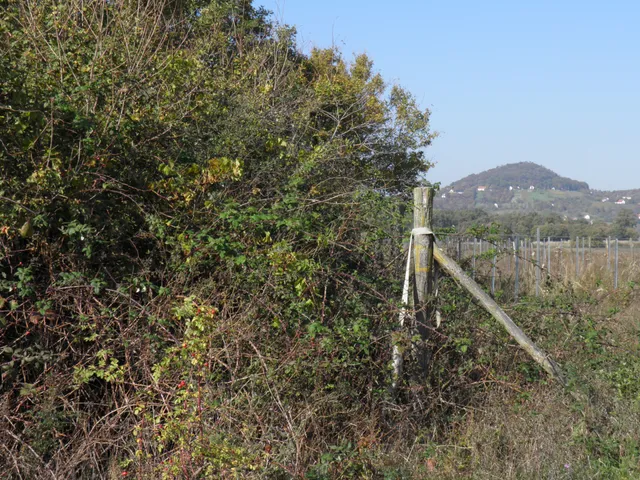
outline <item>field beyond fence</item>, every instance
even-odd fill
[[[579,289],[616,289],[624,283],[635,282],[640,276],[640,255],[638,242],[628,239],[582,237],[570,238],[507,236],[495,235],[485,238],[477,238],[454,234],[440,236],[440,243],[450,256],[456,259],[480,283],[488,287],[493,295],[500,293],[502,298],[517,300],[520,295],[540,295],[560,284],[571,285]]]

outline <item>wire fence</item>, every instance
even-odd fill
[[[456,234],[439,235],[440,245],[478,281],[487,286],[494,296],[498,291],[505,297],[517,300],[520,295],[541,295],[559,284],[571,284],[587,289],[618,289],[621,285],[640,281],[640,243],[631,239],[620,239],[608,237],[541,237],[539,231],[535,237],[521,236],[492,235],[485,238],[477,238]]]

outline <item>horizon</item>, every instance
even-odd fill
[[[640,53],[635,47],[640,41],[640,31],[636,28],[640,15],[640,4],[619,0],[606,3],[568,1],[561,4],[547,0],[531,4],[513,3],[496,0],[480,5],[470,1],[446,2],[400,0],[390,9],[388,2],[355,0],[348,2],[329,0],[321,3],[298,0],[264,0],[255,2],[274,12],[274,19],[297,27],[300,50],[308,52],[310,48],[338,46],[347,60],[357,53],[368,53],[388,84],[398,83],[411,91],[422,106],[431,109],[431,128],[441,134],[426,151],[426,157],[436,165],[426,174],[429,181],[450,184],[458,178],[504,164],[531,161],[550,169],[562,176],[586,181],[592,188],[605,191],[640,188],[640,160],[635,128],[636,111],[640,110]]]

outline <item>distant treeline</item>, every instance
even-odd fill
[[[506,234],[529,235],[535,235],[538,227],[542,236],[547,237],[554,237],[573,238],[577,236],[628,238],[638,239],[637,218],[631,210],[625,209],[621,210],[611,224],[600,221],[594,221],[565,219],[562,215],[551,213],[521,213],[517,212],[498,215],[489,213],[481,209],[452,211],[438,210],[434,211],[434,223],[436,228],[463,233],[490,227],[495,231]]]

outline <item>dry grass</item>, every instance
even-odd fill
[[[533,321],[537,316],[543,323],[553,321],[566,323],[560,334],[548,332],[546,338],[539,338],[561,361],[572,379],[569,391],[547,382],[545,377],[532,381],[524,379],[516,366],[523,359],[504,357],[501,365],[494,364],[495,375],[503,381],[491,383],[451,420],[449,430],[435,442],[418,449],[411,458],[407,471],[396,478],[545,479],[597,479],[640,478],[640,337],[640,291],[626,286],[615,292],[601,290],[588,297],[573,297],[572,313],[564,318],[555,317],[541,304],[528,311]],[[543,328],[537,335],[545,335]]]
[[[591,293],[598,289],[611,290],[615,287],[616,270],[615,265],[615,250],[613,244],[609,250],[605,247],[579,248],[576,256],[576,249],[560,242],[552,242],[550,258],[546,246],[541,246],[539,254],[540,260],[540,291],[553,294],[560,285],[586,293]],[[516,262],[513,244],[507,242],[485,243],[482,254],[476,250],[475,273],[480,282],[490,288],[492,276],[492,253],[488,253],[484,250],[490,246],[496,253],[495,288],[508,298],[514,298],[514,286],[516,275]],[[620,242],[618,253],[617,283],[620,288],[628,283],[640,281],[640,248],[628,242]],[[526,249],[521,245],[518,255],[518,296],[536,294],[536,257],[538,253],[536,248],[528,245]],[[460,260],[472,271],[473,248],[471,243],[464,243],[461,248]],[[449,245],[449,254],[455,257],[458,255],[455,241]]]

